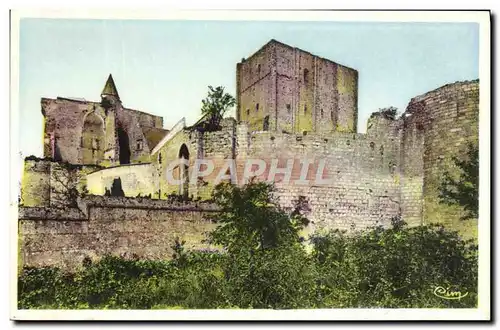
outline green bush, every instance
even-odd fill
[[[18,308],[23,309],[36,308],[42,306],[46,306],[54,308],[61,308],[66,305],[70,305],[71,295],[66,295],[72,281],[70,275],[64,275],[59,269],[46,267],[44,268],[29,268],[24,268],[19,278],[18,285],[19,296],[18,303]]]
[[[107,256],[93,264],[89,264],[72,274],[66,274],[55,268],[25,268],[18,277],[19,309],[34,308],[113,308],[147,309],[159,304],[182,306],[186,308],[216,308],[213,304],[222,301],[217,280],[221,277],[222,272],[218,265],[222,257],[219,253],[189,253],[185,264],[179,265],[176,260],[168,261],[157,261],[127,260],[117,257]]]
[[[396,307],[401,308],[430,307],[468,307],[477,306],[477,246],[471,241],[463,241],[456,232],[451,232],[438,225],[421,226],[408,228],[401,220],[396,220],[392,228],[386,229],[378,227],[349,236],[345,232],[334,231],[327,234],[314,236],[312,240],[314,246],[313,255],[316,261],[319,277],[319,293],[324,307]],[[467,296],[459,300],[449,300],[436,296],[433,291],[440,286],[455,291],[460,291]]]
[[[276,248],[260,250],[250,253],[241,252],[228,258],[226,266],[226,280],[224,284],[227,290],[228,300],[232,306],[237,306],[241,308],[277,308],[281,309],[298,308],[310,308],[315,306],[315,277],[314,264],[301,246],[281,246]]]

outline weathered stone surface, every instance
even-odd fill
[[[159,141],[158,135],[165,135],[168,131],[163,129],[163,118],[124,107],[117,94],[102,94],[100,102],[87,101],[82,99],[65,98],[59,97],[55,99],[42,98],[41,103],[44,120],[44,157],[73,164],[93,164],[105,166],[132,163],[141,163],[149,159],[149,154],[152,149],[150,140]]]
[[[336,131],[355,132],[357,125],[357,102],[358,74],[356,70],[341,65],[334,62],[311,54],[303,50],[286,45],[275,40],[271,40],[254,54],[237,65],[237,118],[239,122],[247,123],[251,131],[272,131],[293,133],[312,132],[331,132]]]
[[[453,157],[463,158],[466,154],[468,143],[478,145],[479,113],[479,80],[449,84],[420,96],[413,98],[408,105],[408,110],[413,110],[416,129],[420,131],[421,139],[417,153],[408,160],[413,164],[418,164],[423,177],[423,222],[440,222],[458,230],[467,232],[468,236],[474,236],[475,229],[477,223],[473,221],[459,221],[464,212],[460,207],[441,204],[438,199],[439,187],[446,171],[456,175],[457,169],[452,162]],[[407,151],[412,152],[412,148]]]
[[[53,265],[68,269],[79,267],[85,257],[96,259],[108,254],[129,257],[136,256],[149,259],[167,259],[171,257],[174,239],[186,240],[186,247],[190,249],[209,248],[208,244],[202,243],[206,232],[212,230],[215,225],[207,219],[207,215],[218,210],[212,205],[204,203],[171,203],[163,201],[140,198],[132,199],[128,198],[91,196],[84,199],[85,215],[81,210],[75,209],[58,210],[42,208],[20,208],[19,217],[19,228],[21,265],[30,266],[42,266]]]

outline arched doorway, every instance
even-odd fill
[[[82,160],[83,164],[96,164],[100,163],[103,159],[104,153],[104,139],[105,135],[104,130],[104,122],[102,118],[94,112],[91,112],[85,117],[82,132],[81,142],[81,146]]]
[[[130,158],[131,154],[130,150],[129,139],[127,132],[120,126],[118,126],[117,132],[118,136],[119,148],[119,158],[120,164],[129,164],[130,162]]]
[[[189,193],[189,184],[188,165],[184,164],[179,164],[179,178],[181,181],[181,183],[179,187],[179,195],[183,196],[184,197],[188,197]],[[183,143],[179,151],[179,158],[185,160],[189,163],[189,152],[187,146]]]

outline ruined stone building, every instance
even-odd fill
[[[479,80],[448,84],[410,100],[405,112],[398,118],[385,111],[374,112],[368,121],[366,133],[357,133],[358,71],[271,39],[258,51],[236,65],[237,99],[236,118],[225,118],[219,131],[204,131],[194,126],[188,127],[183,119],[169,130],[163,128],[163,118],[124,107],[111,74],[101,94],[101,100],[94,102],[59,97],[55,99],[43,98],[41,102],[44,119],[44,159],[27,157],[21,192],[20,229],[24,262],[33,265],[76,262],[87,255],[98,256],[104,253],[134,253],[144,257],[160,258],[166,255],[170,245],[161,235],[183,236],[195,245],[201,240],[200,231],[211,226],[202,220],[202,214],[215,211],[206,205],[194,202],[176,206],[167,200],[171,194],[180,194],[202,201],[210,198],[216,174],[179,185],[172,185],[164,178],[168,164],[180,158],[188,159],[189,166],[176,168],[177,174],[190,179],[195,159],[210,159],[219,165],[230,159],[236,160],[238,176],[242,174],[244,162],[250,158],[264,159],[268,164],[277,158],[279,167],[285,167],[287,159],[326,159],[325,175],[333,180],[328,185],[296,185],[292,182],[300,176],[300,161],[294,162],[291,181],[287,183],[277,174],[275,182],[280,205],[290,211],[300,197],[310,204],[308,233],[327,228],[360,229],[375,225],[388,225],[392,218],[399,215],[411,225],[433,222],[441,222],[470,234],[478,222],[458,222],[462,209],[438,203],[438,187],[445,171],[453,170],[452,157],[465,155],[467,143],[478,142]],[[63,212],[54,208],[56,176],[62,172],[71,173],[80,191],[87,191],[88,196]],[[139,197],[134,199],[108,196],[116,185],[125,197]],[[316,164],[312,164],[308,179],[313,175]],[[268,169],[259,178],[267,177]],[[62,161],[73,165],[64,167]]]
[[[101,99],[98,103],[81,99],[57,97],[56,99],[42,98],[41,103],[44,120],[44,157],[50,158],[56,161],[85,165],[93,164],[107,167],[112,166],[145,162],[149,162],[152,148],[167,134],[168,130],[163,129],[163,118],[133,109],[129,109],[123,106],[111,74],[108,79],[101,93]]]

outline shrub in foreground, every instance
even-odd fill
[[[445,230],[442,226],[434,225],[408,227],[397,218],[391,229],[385,229],[380,227],[356,233],[350,236],[343,232],[333,231],[324,235],[316,235],[311,239],[314,245],[313,254],[317,266],[319,289],[322,305],[342,307],[372,307],[405,308],[472,307],[477,305],[477,246],[471,241],[463,241],[457,233]],[[450,292],[459,292],[466,296],[460,299],[446,299],[437,296],[444,294],[435,291],[439,286]]]

